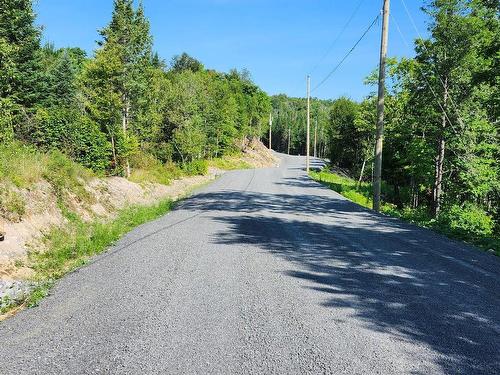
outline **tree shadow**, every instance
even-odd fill
[[[438,354],[436,361],[446,374],[491,374],[500,373],[499,286],[500,264],[496,258],[474,250],[426,230],[412,226],[395,219],[376,214],[340,197],[318,195],[264,194],[228,190],[224,192],[199,194],[184,203],[183,209],[207,212],[214,220],[224,223],[227,230],[213,237],[211,241],[221,244],[250,244],[294,263],[286,275],[300,280],[303,287],[321,295],[324,306],[334,308],[351,308],[368,329],[389,334],[398,340],[411,341],[424,344]],[[287,185],[323,189],[318,185],[297,177],[279,182]]]

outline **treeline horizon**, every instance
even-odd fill
[[[238,71],[234,69],[227,73],[206,69],[201,62],[185,53],[174,57],[168,65],[153,49],[153,38],[141,1],[135,8],[133,0],[115,0],[110,23],[99,30],[100,39],[91,57],[78,47],[55,48],[50,44],[41,46],[41,30],[36,24],[32,0],[6,0],[0,8],[0,129],[0,142],[5,143],[18,141],[35,146],[42,150],[60,150],[77,162],[95,171],[129,177],[132,169],[148,164],[177,162],[181,165],[194,164],[198,161],[238,151],[246,137],[258,137],[264,130],[271,107],[269,96],[253,83],[247,70]]]

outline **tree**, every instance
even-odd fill
[[[95,60],[87,65],[83,78],[84,85],[87,89],[87,106],[89,111],[107,132],[111,140],[116,168],[120,160],[126,175],[130,176],[130,168],[129,155],[134,152],[138,144],[136,138],[129,133],[137,116],[141,99],[147,89],[147,68],[151,66],[152,54],[151,50],[152,39],[149,33],[149,24],[145,17],[142,2],[134,12],[133,0],[115,0],[112,19],[109,25],[100,32],[103,39],[97,52]],[[121,118],[121,135],[118,131],[117,118]]]
[[[175,72],[180,72],[188,70],[192,72],[196,72],[203,71],[204,67],[202,63],[196,59],[190,56],[185,52],[180,55],[177,55],[172,58],[171,69]]]
[[[0,6],[0,73],[0,98],[10,97],[16,103],[26,108],[31,108],[38,103],[43,96],[43,92],[40,88],[43,83],[40,56],[40,29],[34,25],[35,16],[32,0],[3,0]]]

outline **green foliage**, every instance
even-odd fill
[[[62,198],[67,193],[71,193],[83,201],[91,201],[92,199],[84,188],[84,182],[93,176],[92,171],[73,161],[61,152],[55,149],[45,153],[38,150],[32,146],[27,145],[17,142],[0,144],[0,179],[5,185],[12,184],[17,187],[24,188],[29,188],[41,180],[44,179],[48,181],[58,196]]]
[[[91,202],[93,198],[84,188],[84,182],[93,176],[92,172],[71,160],[68,157],[58,150],[54,150],[46,154],[45,165],[45,169],[43,175],[44,179],[50,183],[56,194],[59,198],[63,198],[64,194],[70,192],[83,201]]]
[[[371,184],[365,183],[358,184],[355,180],[345,177],[340,176],[337,174],[323,170],[319,172],[311,172],[310,174],[312,178],[326,185],[331,189],[341,194],[347,198],[360,205],[367,208],[372,208],[371,191]]]
[[[40,51],[40,29],[34,25],[35,14],[32,5],[32,0],[3,0],[0,10],[0,98],[10,97],[15,103],[27,107],[31,107],[38,103],[44,96],[44,86],[45,80],[43,75]]]
[[[132,172],[130,179],[131,181],[139,183],[158,183],[167,185],[174,179],[181,177],[185,173],[175,164],[170,162],[164,164],[150,154],[139,152],[133,156],[131,160]]]
[[[205,160],[193,160],[193,161],[186,163],[182,164],[182,169],[186,175],[192,176],[197,175],[206,175],[208,172],[208,162]]]
[[[19,142],[13,142],[11,143],[0,143],[0,181],[7,183],[11,183],[17,187],[26,188],[41,180],[46,167],[45,158],[42,153],[36,150],[33,146],[29,146]]]
[[[290,153],[295,155],[299,154],[304,155],[306,151],[306,99],[302,98],[291,98],[283,94],[272,97],[272,113],[273,117],[272,130],[272,148],[278,152],[288,153],[288,139],[290,133]],[[327,158],[330,146],[328,134],[329,112],[332,101],[328,100],[313,99],[311,103],[311,155],[314,151],[314,134],[316,134],[317,140],[317,155]],[[268,144],[268,134],[269,128],[266,120],[265,125],[261,128],[259,134],[263,139],[265,144]]]
[[[133,0],[115,0],[110,23],[100,31],[101,39],[93,57],[88,58],[83,50],[76,48],[55,48],[51,43],[40,48],[40,31],[34,24],[34,16],[32,0],[9,0],[0,10],[0,142],[11,142],[19,140],[26,144],[32,144],[45,151],[58,150],[93,171],[130,177],[137,181],[166,182],[179,173],[179,168],[172,168],[170,163],[189,164],[196,160],[218,157],[237,151],[244,138],[261,134],[270,108],[269,97],[253,83],[248,72],[233,70],[227,74],[205,69],[201,62],[184,53],[174,58],[170,70],[152,48],[152,38],[148,21],[141,2],[136,8]],[[134,165],[138,155],[148,154],[158,161],[150,161],[147,168]],[[170,173],[164,173],[161,163],[166,163]]]
[[[493,222],[491,217],[482,209],[473,204],[468,203],[462,206],[456,204],[445,210],[439,217],[437,221],[438,226],[448,231],[457,237],[467,241],[476,240],[486,237],[491,237],[493,233]]]
[[[183,163],[188,163],[201,158],[204,156],[204,152],[206,140],[206,134],[202,131],[199,118],[195,118],[193,122],[189,122],[182,127],[175,129],[172,142],[176,151],[177,151]]]
[[[23,197],[16,191],[6,187],[0,187],[0,215],[11,221],[16,222],[20,221],[24,215],[26,211],[26,203]]]
[[[0,98],[0,143],[10,142],[14,140],[14,130],[16,106],[13,102],[9,99]]]
[[[470,231],[469,237],[488,237],[471,223],[477,223],[482,229],[490,226],[475,207],[492,220],[491,227],[494,233],[500,232],[500,149],[498,126],[499,70],[500,22],[497,3],[488,1],[438,0],[426,2],[424,10],[430,18],[428,39],[418,39],[415,43],[416,58],[388,59],[385,104],[383,165],[382,174],[385,184],[383,195],[385,212],[441,230],[454,232],[456,236],[468,237],[463,234]],[[359,104],[344,98],[334,100],[330,107],[330,119],[326,125],[328,153],[331,164],[364,181],[372,174],[372,159],[376,118],[376,97],[374,92]],[[363,191],[366,202],[357,194],[364,188],[362,183],[356,190],[341,191],[365,206],[370,206],[371,190]],[[378,83],[375,69],[365,82],[370,85]],[[451,207],[455,207],[451,212],[461,219],[456,222],[449,218]],[[456,207],[463,207],[467,214],[459,212]],[[274,108],[281,111],[281,102]],[[335,190],[346,188],[342,185]],[[461,234],[459,228],[465,228]]]
[[[407,206],[400,208],[393,204],[384,202],[380,210],[385,214],[397,217],[421,226],[433,229],[447,235],[479,246],[486,250],[493,249],[500,255],[500,237],[495,231],[494,222],[491,216],[483,209],[469,202],[462,205],[455,204],[444,210],[437,220],[432,217],[428,208],[423,206],[412,208]],[[358,184],[355,180],[324,170],[320,172],[310,172],[311,177],[356,203],[367,208],[372,208],[371,194],[372,188],[371,184],[367,183]],[[388,187],[383,185],[382,191],[383,195],[387,194]]]
[[[209,160],[208,165],[212,167],[224,170],[230,170],[249,169],[253,167],[241,158],[241,156],[237,154],[234,155],[227,155],[221,158],[216,158]]]
[[[188,70],[192,72],[198,72],[204,70],[204,67],[202,63],[196,59],[190,56],[185,52],[180,55],[174,56],[171,63],[172,70],[176,72],[180,72]]]

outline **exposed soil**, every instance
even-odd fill
[[[50,184],[45,181],[40,181],[30,189],[16,189],[16,194],[20,195],[26,203],[22,216],[7,212],[0,212],[0,232],[4,234],[4,239],[0,243],[0,280],[27,280],[32,274],[32,270],[25,265],[29,250],[43,250],[42,237],[51,227],[64,225],[66,220],[61,209],[57,203],[57,197]],[[119,210],[131,205],[149,205],[161,199],[170,198],[174,200],[188,193],[193,187],[206,183],[225,172],[211,167],[207,175],[187,177],[173,181],[169,186],[155,183],[138,184],[121,177],[94,178],[85,184],[85,189],[91,198],[89,202],[83,202],[75,197],[68,200],[67,205],[85,221],[89,221],[99,218],[103,220],[110,220]],[[277,166],[278,160],[260,141],[252,140],[244,143],[242,160],[257,168]]]

